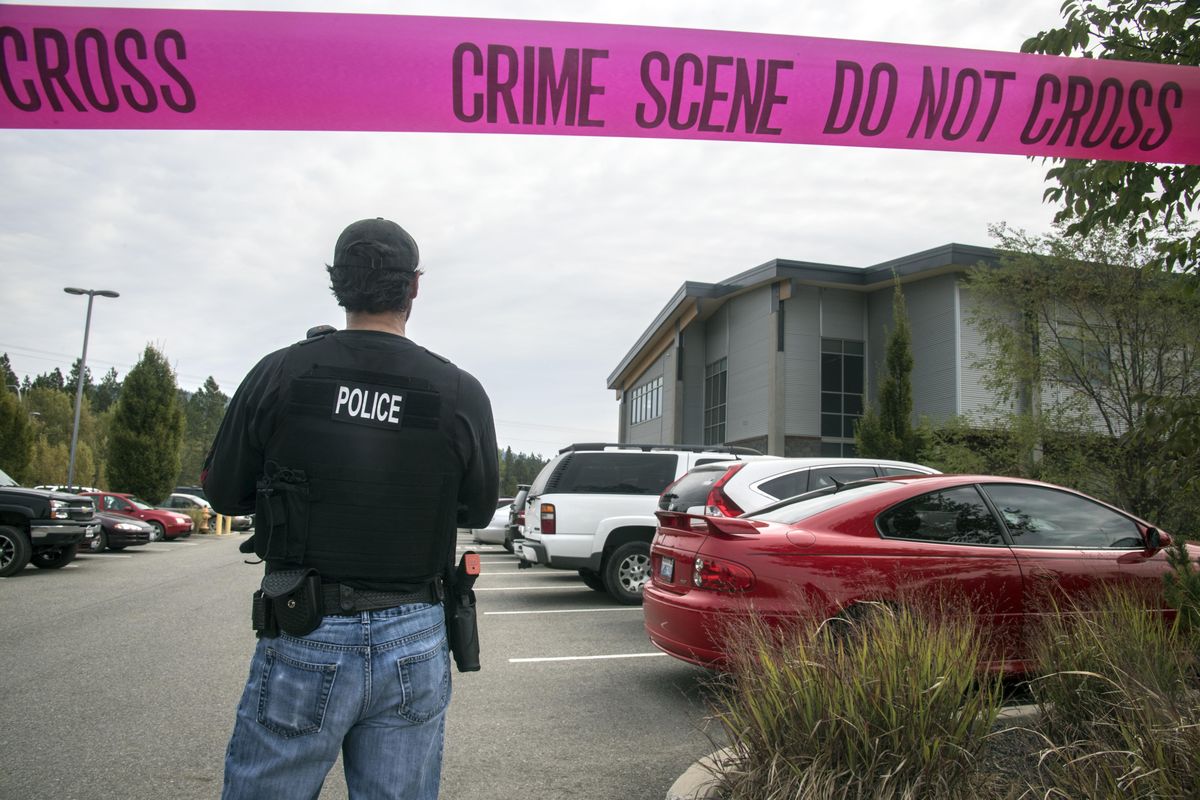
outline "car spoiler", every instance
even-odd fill
[[[655,511],[660,527],[685,532],[702,533],[723,536],[758,534],[760,528],[766,527],[768,523],[752,519],[702,515],[662,510]]]

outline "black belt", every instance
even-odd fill
[[[323,607],[326,615],[344,615],[367,611],[384,609],[406,604],[421,603],[436,603],[441,601],[436,583],[431,582],[422,589],[411,593],[389,592],[359,589],[338,583],[322,583],[322,592]]]

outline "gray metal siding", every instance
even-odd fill
[[[770,325],[771,293],[768,285],[754,291],[732,298],[727,305],[729,309],[729,336],[726,441],[736,441],[767,434],[768,383],[768,360],[774,353],[774,328]]]
[[[868,332],[866,346],[867,355],[866,394],[865,401],[869,406],[878,402],[879,381],[884,367],[887,336],[893,325],[892,308],[893,288],[889,287],[869,293],[866,300],[868,323]]]
[[[655,444],[664,442],[664,421],[669,411],[667,403],[666,377],[663,370],[668,362],[665,352],[638,378],[633,387],[625,392],[625,401],[622,405],[626,418],[628,434],[627,442],[631,444]],[[633,390],[658,377],[664,377],[662,412],[659,416],[633,425],[629,420]]]
[[[959,284],[959,302],[961,321],[960,386],[960,413],[978,424],[989,424],[997,419],[995,397],[983,383],[988,374],[978,363],[985,355],[987,350],[981,331],[972,321],[976,302],[971,290]]]
[[[865,310],[864,295],[858,292],[830,289],[820,289],[821,313],[821,325],[820,336],[825,337],[861,341],[864,337],[864,320]]]
[[[954,415],[958,407],[958,343],[956,333],[956,276],[944,275],[926,280],[907,284],[903,288],[912,334],[913,371],[912,376],[914,422],[924,416],[936,423]]]
[[[819,341],[820,337],[820,315],[819,288],[810,286],[794,285],[791,299],[783,301],[784,315],[785,356],[784,361],[785,404],[784,421],[786,436],[819,436],[820,370]]]
[[[683,394],[683,416],[680,439],[681,444],[703,443],[703,411],[705,366],[708,360],[706,354],[706,322],[694,321],[683,333],[683,376],[681,390]]]

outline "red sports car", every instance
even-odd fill
[[[668,654],[693,663],[719,667],[723,660],[720,626],[733,615],[751,613],[778,620],[805,611],[831,618],[861,602],[947,595],[965,599],[994,635],[991,668],[1020,673],[1027,670],[1026,625],[1046,610],[1050,593],[1071,598],[1112,583],[1140,584],[1160,594],[1170,537],[1142,520],[1072,490],[1029,480],[986,476],[936,475],[877,479],[828,488],[738,519],[658,511],[659,527],[652,546],[652,578],[644,590],[645,627],[653,643]],[[1193,558],[1200,556],[1200,547],[1187,545]]]
[[[82,493],[92,498],[98,510],[111,512],[135,518],[144,521],[154,529],[154,540],[173,539],[177,537],[190,535],[193,525],[191,518],[184,514],[170,510],[158,509],[130,494],[108,492]]]

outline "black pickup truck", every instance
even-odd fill
[[[100,526],[91,498],[75,495],[19,487],[0,470],[0,577],[7,577],[18,573],[31,562],[39,568],[54,569],[64,566],[74,560],[79,543],[87,537],[96,535]]]

